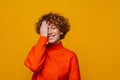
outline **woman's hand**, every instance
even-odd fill
[[[47,21],[43,21],[40,28],[40,35],[43,36],[47,37],[48,35],[48,27],[49,23],[48,25]]]

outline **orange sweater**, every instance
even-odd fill
[[[55,45],[51,44],[46,45],[47,41],[47,38],[42,36],[39,39],[38,43],[33,47],[29,53],[29,54],[26,59],[25,61],[25,65],[33,71],[34,73],[32,77],[32,80],[80,80],[80,74],[78,61],[77,57],[74,52],[71,51],[63,47],[62,42],[59,42],[61,43]]]

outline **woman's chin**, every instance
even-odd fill
[[[55,41],[53,40],[48,40],[48,43],[55,43]]]

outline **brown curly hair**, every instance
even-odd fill
[[[60,36],[60,39],[64,39],[66,34],[70,29],[70,25],[68,21],[68,19],[63,16],[59,15],[58,13],[54,13],[50,12],[50,13],[42,15],[40,19],[39,17],[38,23],[37,21],[36,25],[35,29],[36,27],[36,32],[39,34],[40,33],[39,30],[43,21],[45,20],[51,24],[53,24],[59,28],[60,32],[61,32],[64,34]]]

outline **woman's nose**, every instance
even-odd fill
[[[48,34],[50,34],[51,33],[51,29],[48,28]]]

